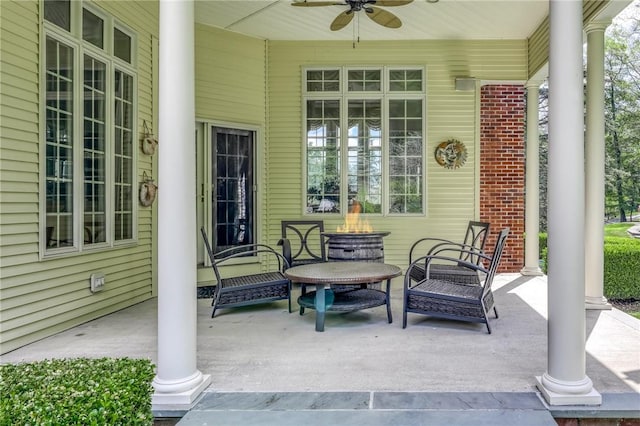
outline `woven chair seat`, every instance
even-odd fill
[[[497,310],[494,305],[494,298],[491,288],[492,282],[497,270],[502,255],[509,229],[505,228],[499,235],[491,258],[483,254],[473,254],[489,262],[489,267],[486,271],[482,266],[462,260],[434,255],[428,255],[417,259],[411,263],[405,276],[404,289],[403,329],[407,324],[407,313],[411,312],[430,316],[463,321],[485,323],[488,333],[492,333],[487,314],[492,308],[497,319]],[[485,280],[480,286],[479,281],[465,284],[458,277],[455,281],[442,279],[434,279],[438,270],[433,267],[441,266],[431,261],[453,261],[453,266],[462,267],[474,272],[478,280],[478,273],[485,274]],[[416,279],[418,273],[414,274],[414,269],[421,267],[426,264],[429,274],[429,279]],[[447,268],[443,268],[440,272],[444,272],[446,277]]]
[[[430,279],[435,279],[458,282],[464,284],[480,285],[481,280],[478,271],[460,266],[456,265],[438,264],[432,264],[430,268]],[[425,279],[425,271],[424,267],[420,265],[417,265],[411,270],[410,275],[414,281],[421,281]]]
[[[479,299],[482,293],[483,288],[479,286],[469,285],[460,285],[452,286],[450,281],[433,279],[428,279],[421,282],[411,289],[411,292],[428,292],[431,297],[442,298],[453,300]]]
[[[254,244],[235,247],[216,254],[212,251],[207,237],[204,228],[200,228],[218,285],[213,286],[212,301],[213,308],[211,316],[213,318],[217,309],[235,307],[275,301],[284,299],[288,300],[289,312],[291,312],[291,282],[283,273],[289,264],[282,254],[278,253],[271,246],[260,244]],[[255,274],[242,275],[222,278],[220,267],[223,263],[240,257],[245,258],[249,256],[263,256],[271,260],[276,266],[270,266],[271,271]]]
[[[265,273],[226,278],[221,279],[221,287],[225,290],[235,287],[258,286],[258,287],[282,284],[287,282],[288,280],[281,272],[269,272]]]

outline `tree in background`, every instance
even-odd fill
[[[621,222],[627,221],[627,211],[631,217],[640,202],[640,28],[637,14],[619,23],[614,23],[607,32],[605,43],[605,94],[606,162],[605,166],[606,180],[606,210],[608,215],[617,216]],[[636,2],[632,7],[638,8]]]
[[[636,0],[616,19],[608,29],[605,36],[605,145],[606,149],[605,164],[605,190],[607,219],[615,218],[623,222],[633,219],[633,212],[637,212],[640,205],[640,0]],[[548,86],[546,82],[540,86],[539,99],[540,169],[540,232],[547,232],[547,165],[548,143]]]

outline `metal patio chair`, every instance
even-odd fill
[[[479,256],[489,264],[488,269],[470,262],[451,257],[431,255],[416,259],[409,267],[404,278],[403,308],[403,329],[407,324],[407,316],[409,312],[436,317],[471,322],[478,322],[486,324],[488,333],[492,334],[487,315],[492,308],[497,319],[498,315],[491,288],[504,248],[510,228],[505,228],[499,233],[492,257],[472,252],[475,256]],[[486,276],[481,285],[469,285],[441,279],[435,279],[430,276],[432,261],[442,261],[454,264],[464,264],[467,268],[483,272]],[[412,269],[426,263],[425,278],[417,282],[412,279],[411,274]]]
[[[322,262],[326,262],[326,240],[323,235],[324,231],[324,222],[321,220],[283,220],[281,223],[281,238],[278,242],[278,246],[282,246],[282,253],[289,263],[290,267]],[[306,293],[306,284],[300,283],[301,293],[304,297]],[[300,305],[300,316],[304,313],[305,308]]]
[[[449,240],[429,237],[420,239],[413,243],[410,249],[409,258],[409,264],[413,263],[414,259],[417,255],[423,246],[430,243],[434,245],[424,254],[427,256],[438,255],[444,252],[451,252],[455,251],[459,252],[459,260],[479,265],[483,259],[480,255],[483,254],[484,247],[489,233],[490,224],[485,222],[473,221],[469,221],[464,240],[460,243]],[[480,284],[480,278],[478,275],[478,271],[467,268],[462,262],[457,264],[435,264],[431,265],[431,278],[438,279],[450,280],[462,283],[473,284]],[[419,281],[425,278],[425,265],[418,264],[411,270],[411,278],[415,281]]]
[[[324,224],[322,220],[283,220],[281,223],[281,238],[277,244],[282,247],[283,254],[288,261],[291,267],[313,263],[326,262],[326,242],[323,235],[324,231]]]
[[[270,246],[262,244],[252,244],[239,246],[224,250],[214,254],[203,226],[201,232],[212,266],[217,282],[213,290],[212,311],[211,317],[213,318],[217,309],[236,307],[287,299],[289,312],[291,313],[291,282],[283,273],[290,266],[284,256]],[[264,264],[269,265],[269,271],[255,274],[223,277],[220,267],[232,260],[248,256],[265,256]]]

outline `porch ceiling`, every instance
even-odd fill
[[[360,40],[481,39],[527,39],[548,14],[549,0],[441,0],[433,4],[425,0],[415,0],[409,5],[384,8],[400,18],[404,24],[398,29],[384,28],[364,16],[364,12],[359,12],[360,18],[356,17],[351,24],[339,31],[331,31],[329,27],[334,18],[348,8],[339,4],[325,7],[291,7],[292,0],[197,0],[195,8],[196,22],[267,40],[353,40],[355,28],[359,28]],[[614,16],[627,4],[629,0],[613,0],[604,15]],[[344,0],[335,0],[338,4]],[[311,2],[320,0],[307,0]]]

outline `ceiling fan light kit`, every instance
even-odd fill
[[[367,17],[376,23],[384,27],[393,29],[401,27],[402,23],[400,19],[392,13],[380,7],[391,7],[407,5],[414,0],[343,0],[342,2],[330,1],[304,1],[295,1],[291,6],[304,7],[341,6],[348,6],[349,9],[339,14],[333,21],[330,26],[331,31],[337,31],[342,29],[348,25],[353,19],[356,12],[364,11]]]

